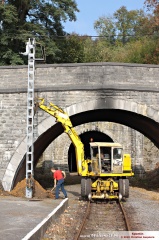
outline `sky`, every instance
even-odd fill
[[[114,12],[120,8],[121,6],[125,6],[126,7],[128,11],[133,10],[141,9],[145,10],[144,5],[144,1],[146,0],[76,0],[77,5],[80,12],[78,13],[76,12],[77,21],[75,22],[71,22],[67,21],[64,25],[64,30],[69,33],[73,33],[74,32],[80,35],[83,35],[96,36],[97,34],[93,26],[95,21],[99,19],[99,17],[106,16],[112,16]]]

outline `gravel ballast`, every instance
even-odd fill
[[[130,187],[130,196],[123,204],[129,220],[130,222],[132,232],[133,231],[159,231],[159,223],[158,219],[159,213],[159,193],[152,191],[148,191],[144,189],[134,187]],[[79,201],[80,197],[80,183],[75,185],[70,185],[65,187],[68,193],[69,202],[69,206],[67,210],[60,216],[56,223],[54,222],[48,229],[42,240],[46,240],[53,239],[51,240],[59,239],[57,240],[64,239],[72,239],[79,227],[80,222],[84,215],[85,209],[86,206],[84,202]]]

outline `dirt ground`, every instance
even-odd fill
[[[22,197],[22,198],[26,196],[26,179],[24,179],[20,182],[19,182],[13,190],[9,192],[8,191],[4,191],[3,187],[2,186],[1,184],[0,188],[0,195],[2,196],[6,196],[11,195],[17,197]],[[34,198],[39,199],[50,198],[54,199],[55,197],[53,193],[49,190],[45,190],[36,180],[34,180],[33,197]]]

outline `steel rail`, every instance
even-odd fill
[[[88,217],[90,213],[91,206],[91,202],[89,201],[87,205],[86,213],[83,219],[78,231],[74,237],[73,240],[77,240],[81,238],[80,237],[82,231],[87,218],[88,218]],[[121,202],[119,200],[118,204],[119,202],[119,207],[123,215],[126,229],[127,231],[131,231],[131,229],[129,221],[127,217],[127,215],[124,209],[124,207],[123,207]]]
[[[88,201],[86,212],[85,217],[83,219],[77,234],[74,236],[73,240],[78,240],[79,238],[85,223],[88,216],[89,216],[90,210],[90,201]]]
[[[126,213],[123,207],[121,202],[119,200],[119,205],[123,214],[124,218],[127,231],[131,231],[131,229],[128,218],[127,217]]]

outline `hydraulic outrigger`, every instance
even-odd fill
[[[129,154],[123,154],[123,150],[122,146],[118,143],[91,142],[90,145],[91,155],[91,159],[84,159],[84,146],[79,137],[77,133],[73,127],[72,123],[67,113],[62,109],[50,102],[48,107],[44,104],[45,100],[43,98],[39,98],[40,102],[37,103],[39,108],[56,118],[56,121],[61,123],[64,129],[64,132],[68,135],[72,142],[75,148],[76,160],[78,174],[81,175],[81,195],[83,198],[96,199],[121,199],[124,197],[129,197],[129,182],[128,178],[134,175],[131,168],[131,159]]]

